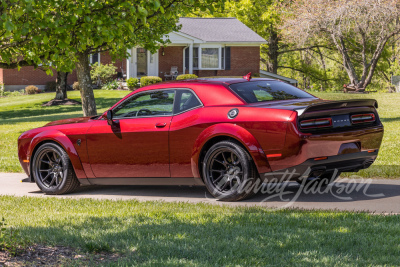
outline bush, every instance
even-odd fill
[[[56,81],[50,81],[46,83],[45,88],[45,92],[54,92],[56,91],[56,87],[57,85]]]
[[[126,80],[127,86],[130,90],[134,90],[139,87],[139,79],[135,78],[130,78]]]
[[[38,88],[35,86],[34,85],[29,85],[31,86],[27,86],[25,89],[25,93],[29,95],[36,94],[40,92]]]
[[[119,88],[119,84],[118,82],[114,80],[114,81],[109,82],[103,85],[101,89],[104,90],[115,90]]]
[[[180,74],[182,75],[178,75],[176,79],[177,80],[182,80],[193,79],[197,79],[198,77],[197,75],[193,74]]]
[[[22,89],[18,91],[5,91],[3,95],[5,97],[20,96],[25,94],[25,91],[26,90]]]
[[[79,90],[80,91],[81,90],[79,84],[79,82],[77,81],[73,83],[72,88],[73,90],[78,91]]]
[[[101,84],[99,85],[103,85],[107,83],[112,81],[114,76],[117,74],[116,67],[112,64],[97,64],[97,63],[92,65],[92,68],[90,72],[92,81],[95,82],[99,79]]]
[[[141,87],[162,82],[162,79],[160,77],[154,76],[144,76],[146,77],[141,77],[140,81]]]

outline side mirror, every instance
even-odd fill
[[[112,125],[113,123],[113,114],[111,110],[108,110],[107,113],[107,119],[108,125]]]

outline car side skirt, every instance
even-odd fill
[[[204,185],[203,181],[199,178],[195,178],[191,177],[192,178],[103,178],[81,179],[86,180],[92,185],[184,185],[189,186],[200,185]]]

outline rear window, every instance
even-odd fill
[[[315,98],[315,97],[293,86],[283,82],[275,81],[253,81],[251,82],[246,82],[234,84],[230,85],[230,88],[244,100],[248,103],[254,103],[267,101],[282,100],[298,99],[307,98]]]

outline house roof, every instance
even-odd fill
[[[264,78],[268,78],[281,80],[287,82],[291,84],[297,84],[298,82],[297,80],[293,79],[287,77],[272,73],[268,72],[264,70],[260,70],[260,77]]]
[[[223,42],[225,43],[230,42],[235,43],[239,42],[248,43],[267,43],[264,39],[252,30],[237,19],[235,18],[180,18],[178,25],[182,25],[180,32],[185,34],[202,40],[206,42]]]

